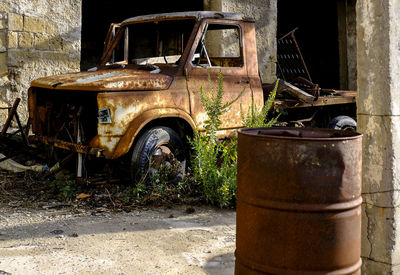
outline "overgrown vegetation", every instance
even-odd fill
[[[251,104],[248,109],[246,115],[244,115],[241,105],[241,111],[243,124],[248,128],[270,127],[275,124],[280,116],[280,114],[273,118],[268,121],[268,114],[274,102],[279,82],[279,78],[275,84],[273,91],[269,95],[267,100],[263,106],[258,106],[255,104],[253,94],[251,94]]]
[[[196,184],[200,187],[201,193],[209,203],[222,207],[228,207],[234,205],[236,196],[237,146],[237,138],[234,137],[228,140],[218,140],[217,136],[217,132],[220,128],[221,122],[220,117],[229,110],[229,107],[239,99],[243,95],[244,90],[232,101],[224,103],[222,100],[224,92],[223,81],[223,74],[220,72],[216,81],[216,86],[214,86],[209,75],[208,84],[208,89],[205,90],[203,86],[200,87],[199,92],[202,104],[208,116],[208,120],[205,123],[205,132],[195,131],[194,137],[190,141],[193,150],[192,167]],[[261,107],[255,106],[253,97],[246,115],[242,114],[243,122],[246,127],[269,127],[275,123],[278,117],[272,119],[268,121],[266,119],[268,112],[272,105],[275,97],[278,84],[277,82],[274,90],[270,95],[265,106]]]
[[[57,195],[59,199],[66,201],[73,199],[77,191],[77,186],[75,182],[74,177],[72,174],[64,172],[65,171],[61,171],[55,175],[54,179],[50,180],[47,182],[48,186],[52,192],[53,194]]]

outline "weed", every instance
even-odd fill
[[[147,192],[146,185],[143,183],[139,183],[134,186],[131,186],[125,187],[121,193],[121,198],[122,196],[123,201],[127,203],[132,201],[134,199],[139,199],[143,197]]]
[[[73,178],[73,175],[65,171],[60,171],[60,172],[56,174],[53,180],[48,181],[48,185],[53,194],[57,195],[60,199],[68,201],[72,199],[76,193],[77,191],[77,187]]]
[[[193,151],[192,162],[192,166],[195,182],[201,186],[201,193],[209,203],[222,207],[233,206],[236,198],[237,148],[237,138],[232,138],[229,140],[217,140],[217,132],[221,124],[220,116],[226,113],[231,105],[239,99],[243,95],[244,89],[237,98],[227,103],[222,102],[224,90],[222,73],[220,72],[217,79],[217,89],[213,88],[211,84],[210,75],[208,79],[209,89],[205,92],[202,85],[199,90],[202,104],[209,118],[205,123],[205,130],[203,134],[196,130],[194,136],[190,141]],[[242,115],[243,124],[247,127],[270,127],[276,122],[280,115],[268,121],[267,117],[268,113],[273,104],[277,90],[279,80],[277,80],[274,90],[270,94],[266,104],[262,107],[255,105],[253,95],[246,115]]]
[[[279,82],[279,79],[278,79],[273,90],[269,95],[267,100],[264,106],[257,106],[254,102],[254,98],[252,93],[251,96],[251,104],[248,109],[245,116],[242,110],[242,105],[241,108],[241,112],[243,124],[248,128],[270,127],[276,123],[281,114],[279,114],[275,117],[269,120],[268,119],[268,113],[272,106],[274,102]]]
[[[227,112],[230,106],[242,96],[244,90],[232,101],[223,104],[222,100],[224,91],[222,73],[220,72],[217,79],[217,89],[212,86],[210,74],[208,80],[209,87],[208,91],[204,91],[203,85],[199,88],[200,99],[209,119],[205,123],[205,130],[203,134],[196,130],[194,136],[190,141],[193,150],[192,163],[192,167],[195,181],[201,188],[201,193],[209,203],[222,207],[227,207],[232,205],[234,201],[236,189],[236,177],[237,155],[236,151],[237,143],[236,139],[219,141],[217,138],[217,132],[221,124],[220,116]]]

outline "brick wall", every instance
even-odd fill
[[[79,71],[80,63],[81,19],[81,0],[10,0],[0,4],[0,106],[12,104],[16,97],[21,97],[22,101],[19,110],[22,119],[25,123],[27,117],[27,92],[31,81],[39,77],[74,71]],[[0,111],[0,126],[6,116],[6,111]]]

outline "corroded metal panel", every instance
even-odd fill
[[[137,23],[152,21],[175,20],[182,20],[186,19],[195,18],[199,20],[209,18],[223,18],[229,20],[236,20],[243,21],[254,22],[254,19],[247,17],[240,13],[221,12],[209,11],[194,11],[190,12],[182,12],[168,13],[154,14],[138,16],[127,19],[122,22],[123,25]]]
[[[92,72],[80,72],[54,76],[50,76],[37,79],[32,82],[31,86],[50,89],[67,90],[98,91],[110,91],[133,90],[163,90],[168,88],[173,78],[167,75],[158,73],[151,73],[146,70],[134,69],[130,69],[101,70]]]
[[[128,151],[135,137],[142,127],[152,120],[165,117],[181,117],[190,124],[194,126],[191,121],[188,94],[184,77],[177,77],[171,86],[171,89],[158,91],[137,91],[127,92],[99,93],[97,98],[98,104],[98,109],[109,108],[111,115],[111,123],[105,124],[98,124],[97,132],[100,138],[97,138],[91,142],[92,147],[106,148],[104,154],[108,157],[117,158]]]

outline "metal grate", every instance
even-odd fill
[[[291,82],[300,77],[312,82],[312,80],[304,60],[297,42],[295,38],[294,33],[297,29],[297,28],[287,34],[278,39],[278,52],[277,57],[278,61],[279,77],[283,79],[288,82]]]

